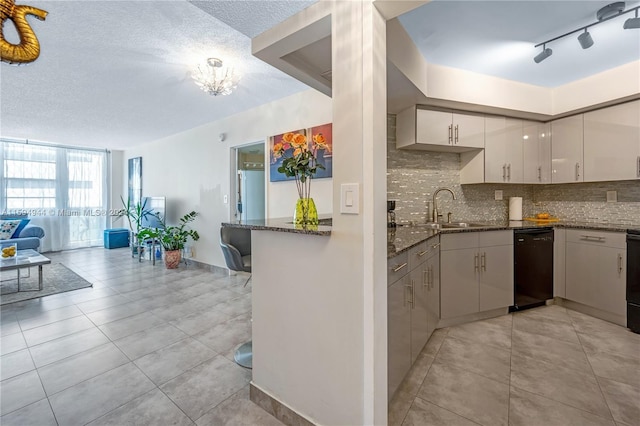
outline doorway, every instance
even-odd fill
[[[231,212],[236,220],[244,222],[252,220],[263,220],[266,216],[266,203],[265,198],[266,190],[265,167],[265,143],[261,142],[239,147],[233,148],[232,159],[234,163],[231,190],[232,198]]]

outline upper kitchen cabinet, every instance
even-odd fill
[[[461,152],[484,148],[485,144],[484,118],[482,115],[462,114],[450,112],[420,109],[414,106],[397,114],[396,123],[397,139],[396,144],[398,148],[417,149],[436,151]]]
[[[485,122],[485,139],[484,172],[485,177],[484,181],[488,183],[523,183],[523,124],[522,120],[500,117],[486,117]]]
[[[568,117],[551,122],[552,146],[552,183],[562,183],[583,182],[584,178],[583,167],[583,114]]]
[[[640,178],[640,101],[634,101],[590,112],[584,114],[584,181],[624,180]]]
[[[523,165],[524,183],[532,184],[543,183],[551,183],[551,147],[550,124],[530,121],[523,121]]]

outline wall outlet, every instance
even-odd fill
[[[225,194],[223,197],[223,201],[225,205],[226,204],[228,203],[228,195]]]
[[[495,200],[500,201],[498,200],[503,200],[503,190],[495,190]]]
[[[614,191],[607,191],[606,194],[606,198],[607,202],[617,202],[617,191],[613,190]]]

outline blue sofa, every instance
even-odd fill
[[[17,250],[31,249],[39,251],[41,240],[45,235],[44,231],[41,227],[29,224],[20,232],[18,238],[12,238],[11,241],[17,243]],[[0,220],[3,220],[19,218],[27,218],[26,216],[6,215],[0,215]]]

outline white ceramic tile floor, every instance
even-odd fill
[[[546,426],[585,425],[640,426],[640,336],[622,327],[556,305],[552,305],[484,321],[479,321],[436,331],[425,347],[389,405],[389,425],[479,425]]]
[[[1,306],[0,383],[0,424],[7,425],[145,425],[241,424],[245,425],[281,423],[248,400],[248,387],[252,372],[235,364],[232,356],[234,347],[251,337],[251,283],[243,287],[247,275],[228,276],[181,264],[179,270],[167,270],[160,261],[154,266],[148,261],[139,262],[131,257],[128,249],[93,248],[45,254],[54,262],[60,262],[92,283],[94,287]],[[228,407],[242,407],[241,411],[231,411]]]

